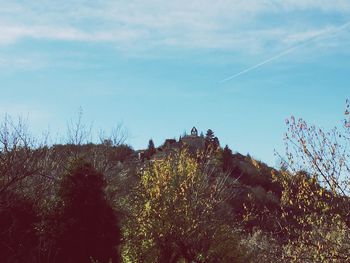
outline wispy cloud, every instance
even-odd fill
[[[299,12],[309,11],[316,12],[320,15],[327,14],[345,15],[350,14],[350,0],[287,0],[283,1],[275,0],[219,0],[214,2],[208,0],[178,1],[144,0],[125,1],[117,0],[97,0],[93,1],[75,0],[67,2],[47,0],[30,1],[26,0],[9,2],[0,0],[0,44],[7,45],[15,43],[26,38],[66,41],[101,42],[111,43],[119,47],[140,46],[150,49],[161,47],[220,49],[254,52],[268,48],[279,48],[288,44],[297,43],[332,27],[332,23],[319,23],[303,18],[302,23],[297,18],[294,23],[280,18],[279,28],[270,23],[264,19],[275,19],[275,15],[298,17]]]
[[[24,38],[45,39],[55,40],[72,41],[106,42],[111,41],[129,41],[137,38],[142,35],[142,32],[133,31],[129,30],[119,30],[115,32],[108,31],[86,32],[78,28],[70,27],[42,26],[17,26],[10,25],[6,26],[0,26],[0,43],[4,44],[8,44],[13,43]]]

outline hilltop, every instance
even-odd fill
[[[315,175],[302,170],[293,171],[286,168],[276,169],[247,155],[232,151],[228,145],[223,147],[211,128],[200,134],[194,126],[188,135],[184,134],[177,139],[167,139],[160,145],[155,146],[151,139],[147,149],[135,150],[120,140],[105,139],[98,143],[77,143],[73,139],[70,143],[53,145],[37,144],[20,127],[12,130],[5,125],[0,135],[1,150],[0,155],[0,231],[3,235],[0,247],[0,262],[7,262],[88,262],[92,258],[106,263],[111,259],[115,262],[214,262],[275,262],[298,261],[302,254],[319,262],[321,256],[336,253],[341,260],[347,257],[347,241],[335,241],[321,247],[308,245],[323,242],[330,232],[348,241],[348,227],[350,223],[347,214],[350,203],[348,197],[337,193],[323,184]]]

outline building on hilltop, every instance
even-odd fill
[[[194,137],[198,137],[198,131],[194,126],[191,130],[191,136]]]
[[[138,160],[142,161],[150,160],[163,159],[169,154],[178,150],[184,147],[188,148],[190,152],[195,153],[198,151],[201,151],[205,149],[205,139],[203,135],[198,136],[198,131],[196,127],[193,127],[190,132],[190,135],[185,135],[178,140],[174,139],[166,139],[163,144],[159,147],[155,149],[155,153],[151,156],[147,156],[147,150],[142,150],[136,151],[136,155],[138,156]]]
[[[191,134],[189,135],[184,136],[181,140],[182,145],[187,146],[191,150],[203,150],[205,147],[205,138],[203,137],[198,136],[198,131],[195,126],[191,130]]]

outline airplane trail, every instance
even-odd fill
[[[239,72],[220,81],[218,82],[221,84],[236,78],[249,72],[262,66],[280,58],[292,52],[297,49],[302,47],[310,43],[318,40],[327,35],[333,35],[338,33],[344,30],[350,25],[350,21],[330,31],[321,33],[313,37],[284,51],[259,63],[253,66],[247,68]]]

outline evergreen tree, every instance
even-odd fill
[[[218,149],[220,145],[219,140],[216,136],[215,138],[214,132],[210,129],[208,129],[205,138],[205,146],[207,150],[216,150]]]
[[[213,141],[212,142],[212,146],[214,150],[218,149],[220,147],[220,143],[218,137],[214,137]]]
[[[214,139],[214,132],[210,129],[208,129],[206,133],[205,139],[210,142]]]
[[[119,262],[117,246],[120,244],[120,231],[118,225],[118,218],[106,200],[103,192],[104,184],[103,175],[97,172],[90,164],[79,161],[69,170],[68,174],[64,176],[60,187],[59,196],[61,200],[58,210],[58,215],[54,216],[58,223],[56,226],[55,240],[57,251],[57,262],[65,262],[69,263],[84,262],[89,262],[93,259],[101,263],[112,261],[113,262]]]
[[[154,150],[155,152],[155,147],[154,143],[152,139],[150,139],[149,142],[148,146],[148,150],[153,152]]]
[[[230,172],[230,169],[231,171],[233,165],[232,158],[233,157],[231,149],[226,145],[222,153],[222,168],[224,172]]]
[[[156,151],[154,143],[152,139],[150,139],[149,142],[148,147],[146,153],[146,158],[149,159],[156,153]]]

